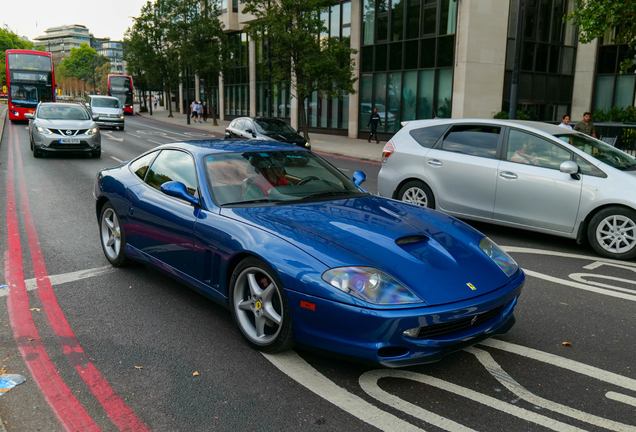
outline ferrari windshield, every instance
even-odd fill
[[[569,132],[568,134],[554,135],[559,139],[570,144],[591,156],[613,167],[623,171],[632,171],[636,170],[636,160],[627,154],[607,144],[589,137],[580,133],[574,134]]]
[[[206,156],[204,160],[214,200],[220,205],[253,205],[286,202],[306,201],[316,199],[339,199],[345,197],[366,195],[367,193],[350,181],[347,177],[321,158],[309,152],[289,150],[291,151],[267,151],[215,154]]]

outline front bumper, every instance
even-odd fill
[[[101,127],[112,127],[110,128],[124,127],[125,125],[125,120],[117,118],[118,119],[104,119],[100,118],[94,122]]]
[[[346,304],[339,303],[290,290],[286,291],[292,314],[296,339],[299,344],[353,358],[367,363],[378,364],[388,367],[402,367],[439,361],[445,355],[477,343],[494,335],[506,333],[515,323],[513,313],[525,280],[524,272],[520,271],[507,285],[487,294],[460,302],[439,306],[423,306],[406,309],[366,309]],[[449,330],[430,338],[422,337],[414,338],[406,336],[402,332],[418,327],[422,329],[443,327]],[[455,331],[455,323],[469,321],[475,324],[461,326]],[[315,304],[313,311],[300,305]],[[475,316],[486,318],[472,320]]]
[[[58,135],[57,134],[45,135],[38,133],[33,133],[33,146],[39,150],[45,152],[93,152],[101,149],[101,134],[99,133],[89,136],[84,135],[71,137],[71,138],[79,140],[79,143],[60,143],[60,139],[69,138]]]

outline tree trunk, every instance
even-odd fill
[[[167,102],[169,109],[169,113],[168,117],[171,118],[173,118],[172,106],[171,101],[171,93],[167,84],[165,93],[168,100],[164,100],[164,107]]]
[[[301,99],[303,100],[299,99],[299,104],[300,112],[299,119],[303,121],[302,122],[303,135],[306,140],[309,140],[308,128],[307,115],[305,108],[305,103],[306,98]]]

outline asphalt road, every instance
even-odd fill
[[[505,431],[636,430],[636,263],[599,259],[587,245],[576,245],[573,241],[481,224],[472,224],[509,251],[529,276],[516,311],[517,325],[506,335],[444,358],[438,363],[400,370],[377,369],[302,350],[266,357],[245,345],[227,310],[153,270],[140,265],[118,270],[109,267],[100,247],[92,191],[96,171],[130,159],[156,145],[174,141],[203,138],[211,135],[144,119],[127,117],[126,131],[104,132],[102,159],[67,155],[33,159],[25,124],[7,124],[0,145],[0,221],[0,244],[6,269],[0,276],[0,285],[6,285],[7,274],[23,271],[28,291],[28,305],[9,301],[8,290],[0,288],[0,368],[26,376],[28,381],[0,397],[0,415],[8,431],[62,431],[58,416],[77,416],[77,430],[232,431],[358,430]],[[32,340],[18,339],[23,347],[47,353],[49,361],[41,363],[47,373],[59,375],[58,388],[66,404],[74,398],[81,407],[67,412],[51,409],[50,393],[37,387],[17,345],[14,322],[32,323],[40,336]],[[378,164],[326,156],[329,161],[350,176],[357,170],[364,170],[369,178],[363,187],[377,193]],[[30,279],[48,274],[51,290]],[[17,205],[17,221],[10,217]]]

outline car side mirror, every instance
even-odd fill
[[[358,186],[360,186],[367,178],[366,174],[362,171],[355,171],[353,175],[353,182]]]
[[[32,113],[25,113],[24,116],[26,119],[30,119],[29,120],[34,118],[34,114]]]
[[[99,114],[95,114],[97,113],[93,114],[92,113],[92,118],[95,122],[96,121],[99,119]]]
[[[579,169],[578,165],[573,161],[567,160],[569,161],[564,161],[560,166],[560,171],[567,174],[577,174]]]
[[[182,182],[174,181],[169,181],[162,184],[160,190],[167,195],[170,196],[182,199],[189,203],[193,205],[199,205],[199,200],[188,193],[186,186]]]
[[[248,134],[253,134],[253,130],[251,129],[245,129],[245,132]]]

